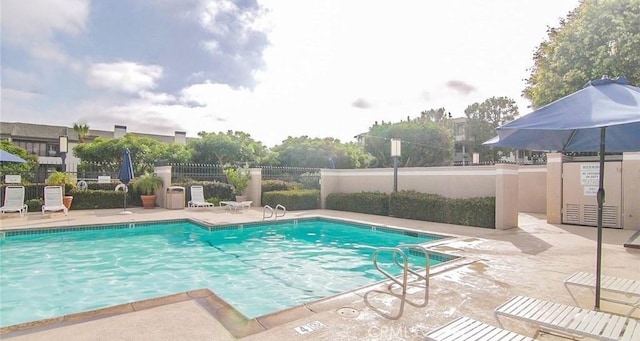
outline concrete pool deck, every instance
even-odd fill
[[[225,312],[224,307],[207,304],[204,291],[135,303],[96,314],[86,313],[49,324],[35,323],[29,328],[13,331],[4,330],[0,338],[15,340],[95,340],[106,339],[139,340],[422,340],[427,332],[460,316],[466,316],[497,326],[493,313],[494,308],[516,295],[526,295],[575,306],[562,281],[575,271],[594,272],[596,229],[592,227],[547,224],[544,215],[520,213],[519,227],[504,231],[326,210],[287,212],[286,218],[325,216],[409,228],[456,236],[451,239],[433,246],[434,250],[462,257],[462,261],[435,270],[431,277],[429,301],[424,308],[406,304],[402,316],[394,319],[382,316],[397,314],[399,302],[394,296],[378,292],[388,289],[385,283],[356,291],[252,321],[250,325]],[[30,213],[24,217],[13,214],[2,215],[0,230],[150,221],[188,218],[213,224],[228,224],[262,221],[262,208],[231,212],[224,207],[177,210],[131,208],[132,214],[121,215],[119,210],[96,210],[70,211],[66,217],[61,213],[46,214]],[[602,274],[640,280],[640,250],[622,246],[638,231],[605,229],[603,233]],[[506,328],[532,337],[537,330],[530,325],[507,319]],[[579,302],[582,307],[593,308],[593,293],[577,290]],[[601,309],[618,313],[626,312],[623,306],[602,301]],[[421,292],[410,291],[409,301],[417,303],[421,302]],[[544,333],[537,336],[542,340],[563,340],[556,336]],[[632,316],[640,319],[640,311],[636,310]]]

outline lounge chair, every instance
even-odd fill
[[[611,295],[601,295],[602,300],[630,306],[631,308],[626,316],[630,316],[636,309],[640,308],[640,281],[615,277],[609,276],[601,276],[601,294],[613,294],[619,296],[625,295],[628,299],[621,299],[621,297],[611,297]],[[566,279],[564,282],[565,287],[573,299],[578,304],[576,298],[570,289],[570,286],[574,286],[592,289],[595,289],[595,274],[586,272],[576,272]]]
[[[640,340],[640,321],[627,317],[575,307],[523,296],[517,296],[495,309],[494,316],[502,328],[499,317],[503,316],[520,320],[536,325],[541,329],[563,333],[573,336],[580,336],[603,340],[618,340],[627,341]]]
[[[488,341],[534,341],[534,339],[481,322],[467,317],[461,317],[426,334],[425,340],[430,341]]]
[[[23,186],[6,186],[4,200],[4,204],[1,208],[1,213],[3,214],[7,212],[18,212],[22,218],[27,211],[29,207],[24,203],[25,189]]]
[[[44,189],[44,204],[42,207],[42,214],[44,215],[46,211],[55,212],[62,211],[66,216],[69,210],[63,204],[63,188],[60,186],[46,186]]]
[[[252,203],[252,201],[244,201],[240,202],[232,201],[221,201],[220,203],[220,207],[227,206],[231,212],[232,208],[233,210],[237,210],[238,208],[242,208],[247,209],[251,207]]]
[[[205,201],[204,197],[204,193],[203,186],[197,185],[195,185],[190,187],[191,196],[191,200],[189,201],[187,206],[190,208],[203,207],[214,207],[215,205],[211,203]]]

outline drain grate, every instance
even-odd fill
[[[344,307],[337,310],[338,315],[348,318],[354,318],[358,316],[359,315],[359,311],[354,308],[350,307]]]

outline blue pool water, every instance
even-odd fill
[[[443,237],[413,232],[405,233],[383,228],[376,229],[324,219],[311,219],[296,221],[227,227],[210,231],[207,227],[186,221],[155,224],[126,225],[97,228],[87,227],[62,231],[26,232],[20,236],[9,233],[0,241],[0,327],[90,310],[208,287],[246,316],[252,318],[346,291],[384,279],[374,268],[371,257],[374,249],[381,246],[395,246],[401,243],[424,243]],[[436,257],[432,264],[446,259]]]

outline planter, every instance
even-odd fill
[[[157,196],[155,195],[141,195],[140,197],[144,208],[147,209],[151,209],[155,208],[156,204],[155,205]]]
[[[63,196],[63,204],[69,211],[71,208],[73,198],[73,196]]]

